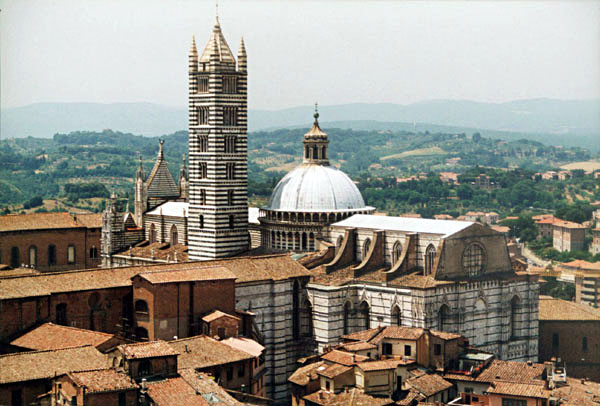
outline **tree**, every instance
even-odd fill
[[[482,138],[480,133],[478,132],[474,133],[473,133],[472,137],[472,141],[475,143],[479,143],[480,142]]]

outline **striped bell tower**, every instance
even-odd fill
[[[194,38],[189,56],[189,190],[188,251],[190,260],[206,260],[234,255],[249,248],[247,174],[247,59],[243,38],[239,46],[237,62],[224,37],[217,17],[216,23],[204,51],[199,58]]]

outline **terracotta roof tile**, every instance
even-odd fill
[[[288,279],[294,277],[310,277],[312,273],[296,261],[288,254],[275,254],[273,255],[266,255],[247,257],[235,257],[211,261],[207,264],[225,266],[237,276],[236,283],[270,280],[278,281]]]
[[[375,344],[379,344],[382,340],[387,339],[418,340],[425,332],[425,330],[421,328],[417,328],[400,326],[388,326],[383,329],[378,335],[369,341]]]
[[[338,376],[353,370],[352,367],[339,364],[334,364],[327,366],[325,369],[316,371],[318,375],[320,375],[324,376],[328,378],[334,378]]]
[[[179,377],[157,382],[147,384],[147,391],[148,395],[154,402],[154,406],[208,406],[209,404],[204,398],[196,393],[195,389],[182,378]]]
[[[18,268],[12,269],[8,266],[6,266],[7,270],[2,270],[4,269],[0,268],[0,278],[7,277],[21,276],[28,275],[33,275],[40,274],[40,271],[38,271],[32,268],[24,268],[20,267]]]
[[[490,383],[496,380],[501,380],[510,382],[529,383],[539,381],[540,378],[545,369],[545,365],[534,363],[531,366],[524,362],[508,361],[495,360],[475,378],[475,381],[482,382],[486,382]]]
[[[348,366],[356,364],[356,363],[368,360],[368,357],[355,354],[347,352],[337,350],[333,350],[321,356],[321,359],[330,362]]]
[[[241,319],[237,317],[223,312],[218,310],[215,310],[202,318],[202,320],[208,323],[209,323],[222,317],[226,317],[238,320],[240,320]]]
[[[462,336],[461,334],[434,330],[430,330],[431,335],[432,335],[444,340],[452,340],[461,338]]]
[[[378,327],[373,329],[363,330],[358,332],[342,335],[341,338],[348,341],[369,341],[383,330],[386,327]]]
[[[11,383],[42,379],[47,379],[73,371],[77,371],[106,368],[108,364],[106,356],[102,354],[92,346],[84,346],[64,349],[26,352],[4,355],[0,356],[0,384],[4,384]]]
[[[149,241],[145,240],[130,248],[123,250],[113,255],[126,257],[143,258],[166,261],[187,262],[189,258],[187,246],[182,244],[171,245],[169,242],[158,242],[150,243]]]
[[[180,376],[199,394],[213,406],[240,406],[244,405],[227,393],[227,391],[216,383],[213,377],[205,373],[200,372],[196,372],[192,369],[185,369],[179,371]]]
[[[600,310],[596,309],[584,304],[576,303],[554,298],[547,296],[540,296],[539,301],[539,309],[538,316],[540,321],[560,320],[583,321],[600,321]]]
[[[567,377],[567,386],[558,387],[552,390],[552,396],[562,400],[561,406],[598,406],[600,403],[600,383],[596,382],[588,381],[581,383],[581,380]]]
[[[74,383],[81,387],[85,387],[87,393],[108,392],[126,390],[134,390],[138,388],[138,385],[127,375],[123,373],[120,373],[113,369],[104,369],[100,370],[96,370],[68,373],[68,376],[72,379]]]
[[[12,341],[11,345],[33,350],[52,350],[87,345],[93,346],[97,348],[112,344],[115,345],[123,343],[123,340],[111,334],[95,331],[87,330],[50,323],[45,323]]]
[[[158,340],[148,342],[120,345],[118,348],[123,355],[125,359],[139,359],[179,355],[179,353],[170,346],[167,342]]]
[[[409,385],[420,393],[428,397],[432,396],[444,390],[451,388],[453,384],[447,381],[440,376],[436,374],[424,374],[424,375],[417,377],[409,379],[406,383]]]
[[[181,369],[190,368],[199,369],[246,360],[253,359],[254,356],[246,352],[231,347],[207,336],[201,335],[199,336],[191,337],[177,340],[169,341],[169,345],[179,353],[178,362],[178,367]]]
[[[196,269],[166,270],[161,270],[139,273],[137,276],[153,284],[158,284],[184,282],[231,279],[235,279],[237,277],[223,266],[208,266],[203,268],[200,270]]]
[[[307,400],[314,404],[326,406],[382,406],[393,405],[394,401],[391,399],[373,397],[356,388],[352,388],[347,392],[336,394],[321,390],[306,396],[303,399]]]
[[[489,393],[504,395],[509,395],[534,398],[548,399],[551,393],[551,391],[545,389],[543,380],[540,384],[532,384],[498,381],[493,381],[487,391]]]
[[[75,215],[65,212],[59,213],[43,213],[21,214],[12,214],[0,216],[0,232],[5,232],[31,230],[61,229],[72,228],[101,228],[101,214],[79,214]]]
[[[230,337],[219,342],[229,346],[237,350],[245,352],[255,357],[259,357],[263,352],[265,348],[257,342],[251,339],[243,337]]]
[[[355,343],[351,343],[343,344],[339,347],[343,350],[351,352],[361,351],[368,350],[377,349],[377,346],[373,344],[366,342],[353,342]]]
[[[363,371],[373,371],[393,369],[399,367],[397,366],[405,363],[401,360],[390,359],[386,360],[372,361],[361,362],[356,365]]]
[[[312,363],[302,367],[298,368],[287,380],[291,382],[301,386],[305,386],[311,381],[318,379],[318,375],[319,369],[323,370],[327,368],[327,367],[324,361],[320,361],[318,362]]]
[[[573,268],[580,270],[591,270],[596,271],[600,270],[600,262],[597,262],[593,263],[582,260],[576,260],[560,264],[560,267]]]

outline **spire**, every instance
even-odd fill
[[[238,51],[238,71],[244,72],[247,71],[247,57],[244,40],[242,36],[240,43],[240,45]]]
[[[235,59],[232,52],[223,35],[218,18],[214,26],[209,40],[200,57],[199,62],[204,63],[218,63],[235,64]]]
[[[320,116],[318,112],[318,104],[319,103],[315,102],[315,108],[313,116],[314,118],[314,122],[312,128],[305,134],[305,138],[308,137],[316,137],[323,138],[327,139],[327,134],[323,131],[320,128],[318,120],[319,116]]]
[[[144,178],[144,174],[142,161],[142,157],[143,156],[139,155],[139,163],[138,170],[136,174],[136,179],[141,179],[142,181],[146,180]]]
[[[319,116],[318,109],[318,102],[315,102],[315,111],[313,115],[314,119],[315,119],[314,124],[315,125],[318,127],[318,120]]]
[[[318,109],[318,103],[315,103],[315,108],[313,116],[314,118],[314,122],[311,129],[304,135],[304,157],[303,162],[324,165],[329,165],[328,154],[328,137],[326,133],[320,129],[318,120],[319,116]]]
[[[216,25],[219,25],[219,15],[218,0],[216,0],[215,3],[216,20]]]
[[[195,36],[192,36],[192,43],[189,55],[189,72],[197,72],[198,68],[198,56],[196,44],[195,40]]]

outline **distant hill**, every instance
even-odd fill
[[[408,130],[416,124],[417,130],[442,131],[467,132],[479,132],[501,138],[524,138],[540,140],[546,143],[583,146],[593,149],[600,149],[600,100],[573,100],[534,99],[497,103],[488,103],[454,100],[432,100],[407,105],[391,104],[366,104],[360,103],[319,107],[324,126],[372,130]],[[167,107],[148,103],[121,103],[109,104],[87,103],[40,103],[17,108],[3,109],[1,122],[2,138],[33,136],[47,138],[58,132],[83,131],[100,131],[107,128],[150,136],[157,136],[187,128],[187,109]],[[274,111],[256,110],[249,111],[249,131],[310,125],[313,109],[310,105]]]

